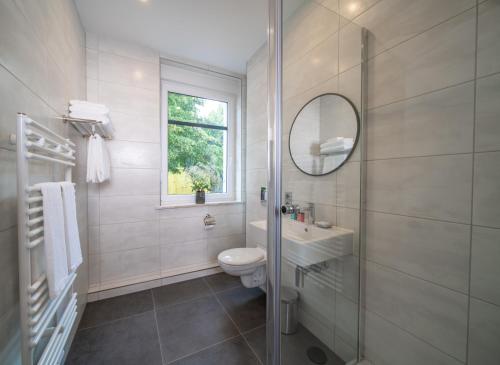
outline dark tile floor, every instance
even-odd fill
[[[266,311],[265,294],[259,289],[249,289],[242,287],[239,279],[222,273],[203,278],[197,279],[100,301],[88,304],[66,361],[67,365],[79,364],[92,365],[164,365],[168,364],[183,365],[260,365],[265,363],[265,315]],[[297,334],[283,337],[283,346],[286,351],[284,364],[291,365],[315,364],[307,358],[305,351],[309,346],[317,346],[324,350],[329,359],[325,364],[334,365],[344,364],[306,329],[301,326]]]

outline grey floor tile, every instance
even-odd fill
[[[155,302],[157,308],[176,304],[192,300],[211,295],[210,289],[202,277],[201,279],[196,279],[172,284],[152,289]]]
[[[162,308],[157,310],[157,317],[162,348],[167,363],[196,352],[230,338],[238,335],[238,331],[215,298],[212,296],[198,299],[188,302]]]
[[[266,316],[266,296],[264,292],[258,288],[248,288],[243,287],[225,291],[217,294],[217,295],[233,320],[242,332],[251,330],[265,324]]]
[[[209,286],[216,292],[218,292],[230,289],[242,287],[240,277],[232,276],[225,273],[220,273],[218,274],[212,275],[205,278]]]
[[[160,349],[154,317],[154,312],[150,311],[142,314],[108,323],[100,326],[77,331],[76,335],[66,361],[66,365],[135,365],[139,364],[158,365],[162,364]]]
[[[221,364],[228,365],[259,365],[260,363],[252,351],[241,337],[237,337],[199,352],[195,354],[174,362],[175,365],[217,365]]]
[[[265,363],[266,355],[266,328],[267,327],[263,326],[243,334],[250,346],[257,355],[262,363]]]
[[[108,322],[138,314],[153,310],[153,304],[152,295],[150,290],[138,292],[93,302],[87,303],[79,328],[82,329],[97,326]]]
[[[325,355],[327,360],[322,364],[329,365],[345,365],[344,361],[334,353],[325,345],[303,326],[299,325],[298,331],[292,335],[282,335],[282,353],[283,363],[289,365],[312,365],[317,364],[308,357],[308,350],[312,347],[316,347],[322,350]]]

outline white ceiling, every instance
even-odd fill
[[[157,50],[163,55],[182,58],[240,73],[245,73],[246,62],[252,55],[266,40],[267,20],[267,0],[75,0],[83,25],[87,31],[141,44]]]

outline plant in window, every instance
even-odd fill
[[[196,193],[196,204],[205,204],[205,193],[211,190],[212,183],[211,182],[211,176],[210,172],[203,168],[202,168],[196,166],[188,168],[187,172],[191,179],[191,185],[192,191]]]

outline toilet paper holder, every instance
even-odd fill
[[[216,218],[209,214],[206,214],[205,218],[203,220],[205,227],[206,230],[212,229],[215,227],[216,223]]]

